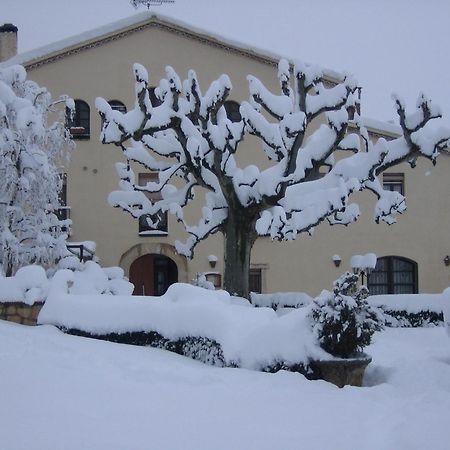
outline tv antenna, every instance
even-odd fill
[[[162,4],[171,3],[175,3],[175,0],[130,0],[130,3],[136,8],[137,8],[142,5],[147,6],[148,10],[151,6],[161,6]]]

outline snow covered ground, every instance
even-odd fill
[[[221,369],[208,366],[161,350],[123,345],[65,335],[51,326],[27,327],[0,321],[0,379],[2,385],[0,407],[0,450],[252,450],[326,449],[331,447],[335,450],[399,450],[448,449],[450,445],[450,430],[448,423],[450,408],[450,342],[443,327],[415,329],[389,329],[375,335],[374,343],[367,349],[373,358],[365,380],[367,386],[363,388],[346,387],[341,389],[322,381],[307,381],[300,375],[284,372],[269,374],[238,369]]]

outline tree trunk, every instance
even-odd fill
[[[244,211],[230,212],[224,232],[224,244],[225,248],[224,255],[225,262],[224,279],[224,287],[230,294],[246,298],[249,298],[249,276],[251,253],[252,248],[257,236],[255,229],[254,221],[245,214],[240,214]]]

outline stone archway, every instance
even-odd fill
[[[139,282],[140,288],[135,290],[136,295],[160,295],[163,289],[174,282],[188,282],[188,274],[187,259],[177,254],[175,249],[172,245],[161,243],[142,243],[134,246],[124,253],[120,259],[119,265],[123,268],[125,273],[133,283],[132,277]],[[147,281],[143,282],[144,278]]]

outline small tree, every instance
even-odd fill
[[[357,286],[359,278],[357,274],[347,272],[334,282],[333,292],[324,291],[311,303],[311,315],[314,331],[322,348],[336,357],[348,358],[361,351],[366,346],[370,344],[372,335],[383,328],[384,324],[383,313],[377,308],[370,306],[366,300],[369,294],[366,286]]]
[[[355,119],[360,134],[348,133],[349,111],[355,111],[357,83],[350,77],[344,77],[334,87],[324,87],[322,70],[299,63],[292,68],[284,59],[278,65],[279,95],[273,94],[255,77],[248,76],[250,100],[240,105],[240,120],[230,120],[224,105],[232,87],[228,75],[223,75],[209,86],[205,94],[201,92],[196,74],[191,70],[183,83],[171,67],[166,68],[167,75],[153,92],[149,88],[147,70],[139,64],[134,65],[136,101],[134,109],[125,114],[113,110],[104,99],[97,99],[97,107],[104,120],[102,142],[119,144],[128,161],[117,165],[121,190],[110,193],[109,201],[112,206],[119,207],[136,218],[161,211],[170,211],[183,224],[189,236],[185,243],[176,242],[177,252],[192,258],[195,245],[219,230],[225,237],[225,263],[224,286],[229,291],[248,298],[248,279],[251,250],[258,236],[269,236],[277,240],[295,239],[299,233],[308,232],[325,219],[331,224],[348,224],[359,217],[359,207],[349,201],[350,193],[368,188],[379,198],[375,208],[375,220],[393,223],[395,213],[405,210],[404,197],[396,192],[385,191],[377,177],[385,169],[406,160],[413,165],[420,155],[434,162],[440,151],[449,141],[450,131],[426,134],[425,127],[430,120],[440,116],[440,110],[422,94],[414,112],[407,116],[402,100],[395,98],[403,136],[390,142],[380,139],[373,145],[355,113]],[[257,136],[262,141],[262,150],[272,163],[270,168],[262,170],[255,165],[239,168],[235,155],[246,134]],[[206,190],[201,216],[197,225],[190,226],[184,219],[183,210],[193,199],[196,187]],[[159,173],[159,181],[139,186],[130,161],[140,163],[145,169]],[[322,120],[322,125],[311,134],[313,121]],[[147,193],[158,193],[159,200],[151,201]],[[334,158],[337,151],[347,152],[349,156]],[[320,171],[325,166],[328,171],[324,176]],[[175,177],[183,182],[173,183]]]
[[[37,263],[47,266],[53,265],[66,251],[66,230],[69,222],[59,220],[55,213],[60,205],[58,197],[61,187],[61,179],[57,166],[66,160],[66,148],[72,145],[69,134],[62,123],[57,121],[49,125],[49,114],[56,113],[57,105],[61,103],[70,107],[74,104],[67,96],[53,102],[49,92],[32,81],[26,79],[26,70],[21,66],[11,66],[0,69],[0,254],[3,271],[7,276],[13,275],[17,269],[25,265]]]

